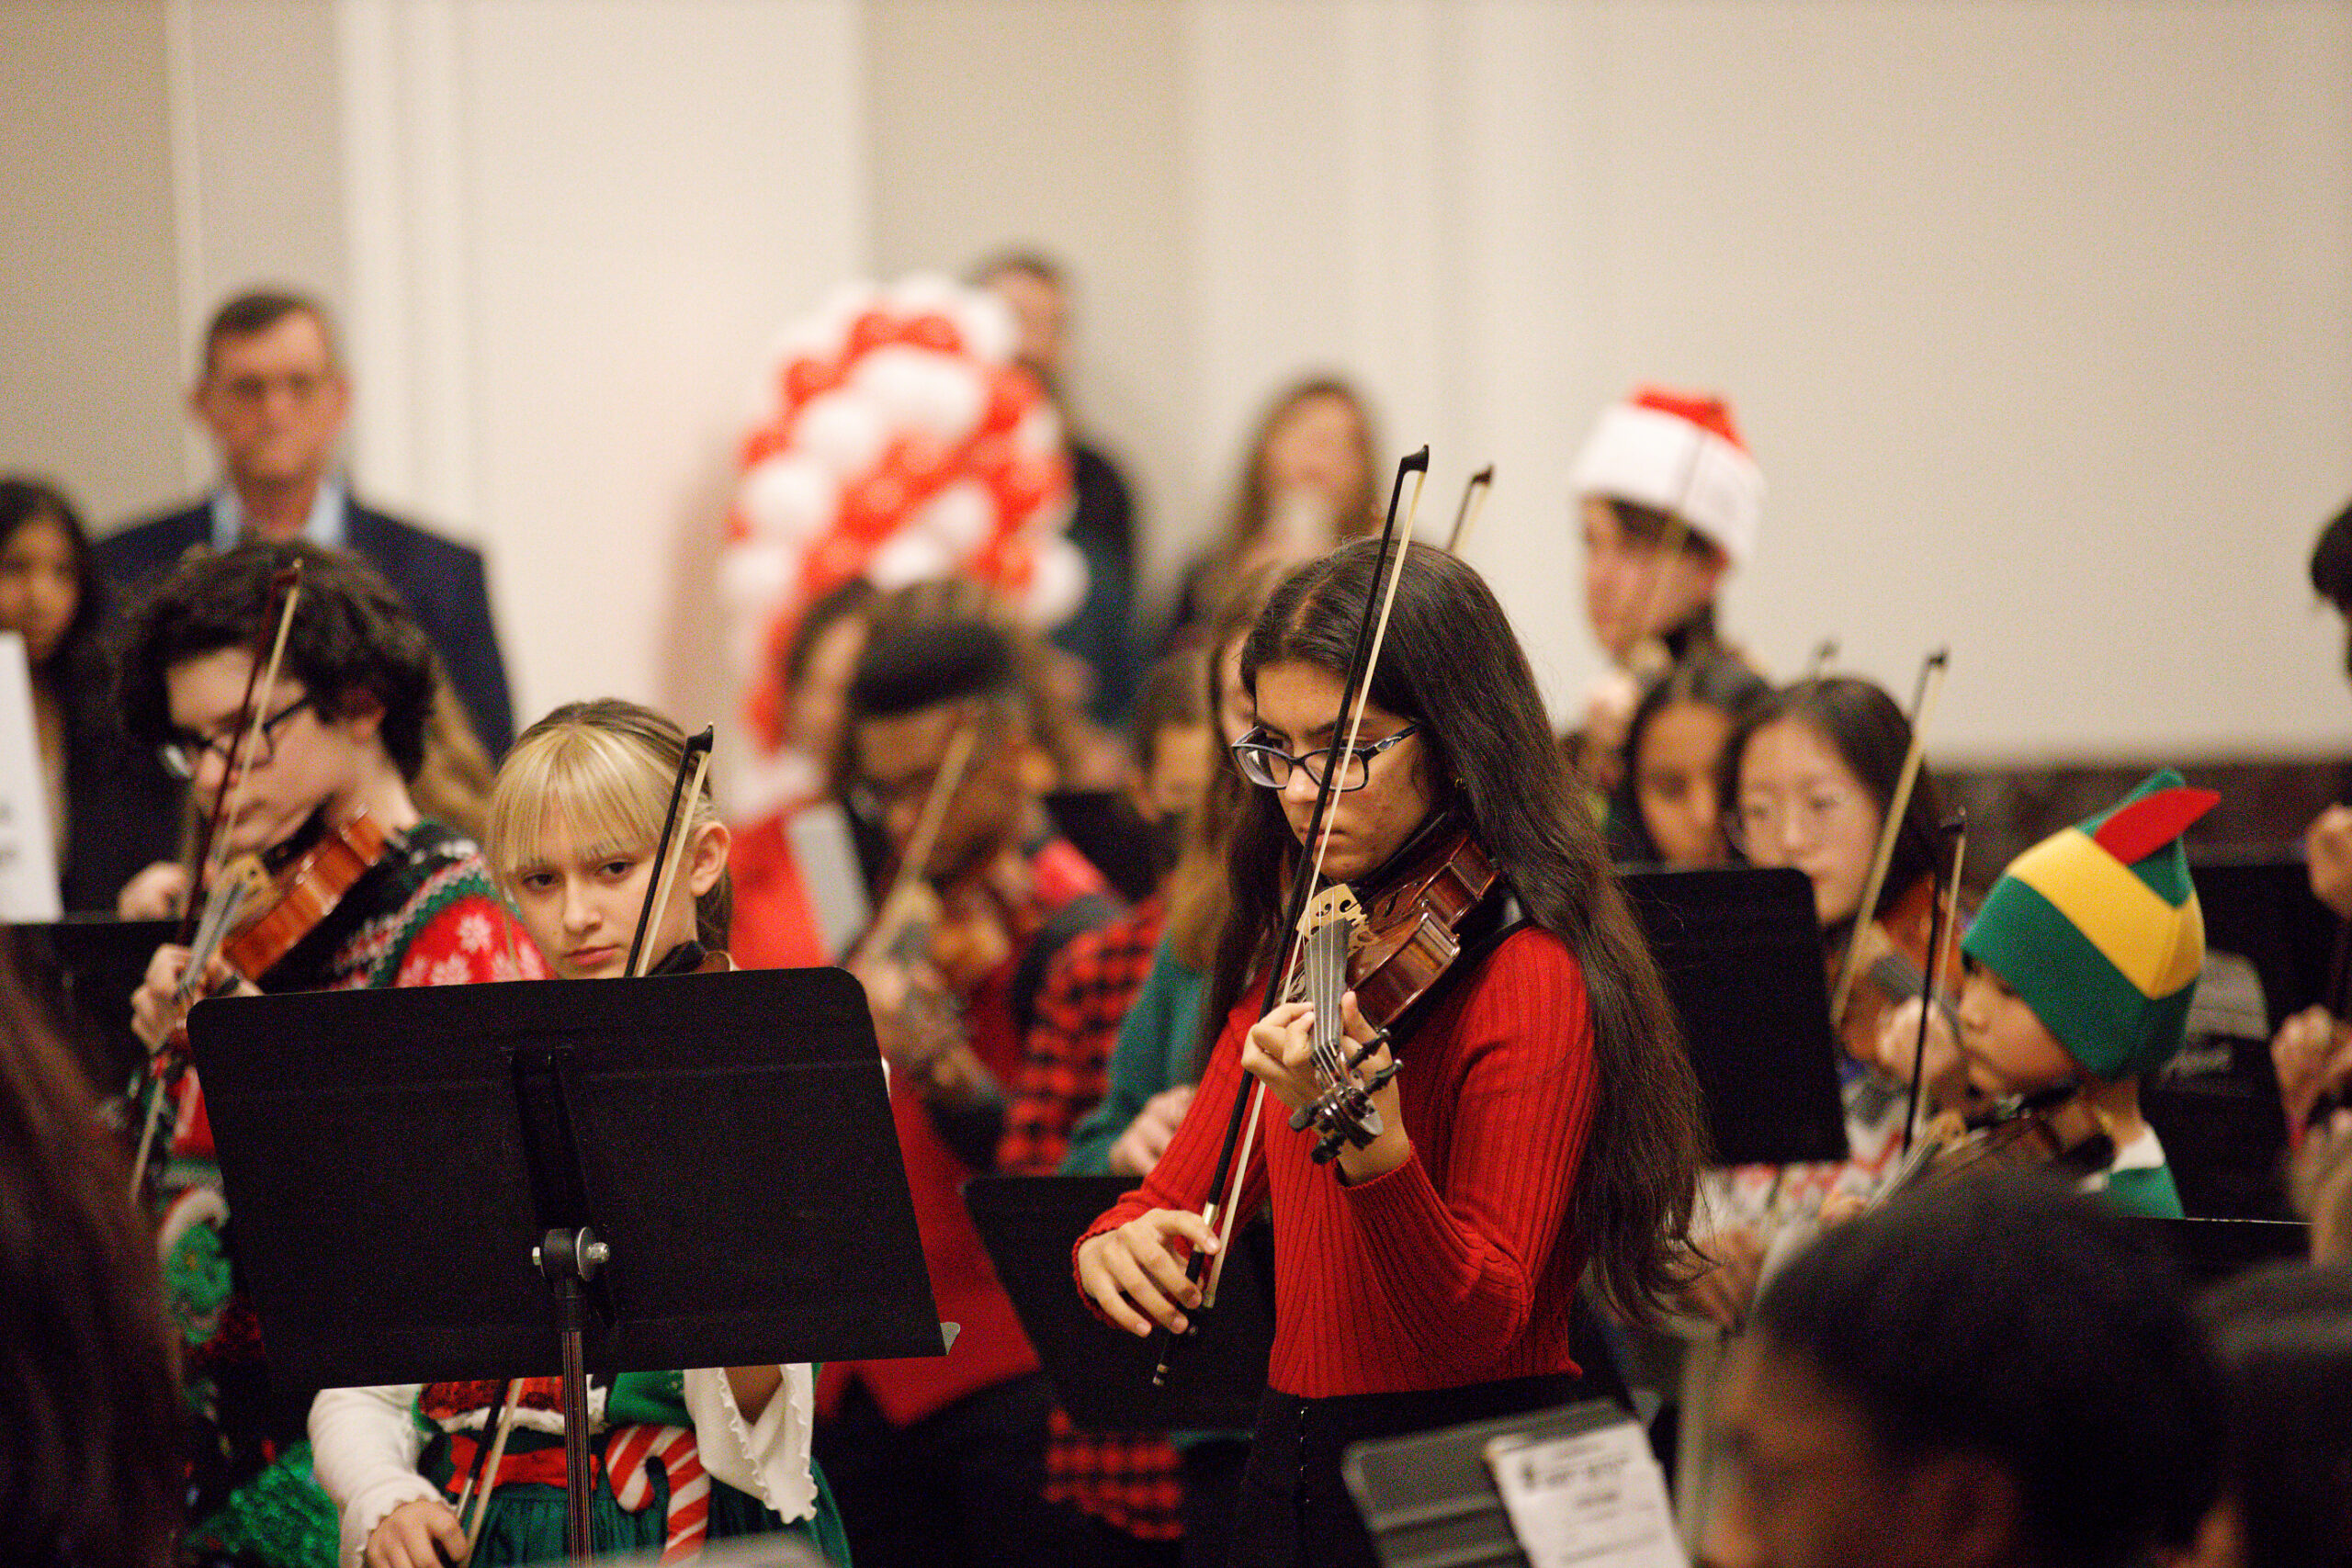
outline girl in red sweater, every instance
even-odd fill
[[[1080,1288],[1108,1319],[1141,1336],[1156,1322],[1181,1333],[1199,1300],[1183,1257],[1216,1241],[1202,1217],[1234,1094],[1246,1070],[1292,1110],[1316,1097],[1303,1004],[1265,1005],[1283,892],[1328,768],[1342,768],[1323,873],[1366,897],[1419,835],[1462,823],[1487,851],[1505,881],[1473,919],[1464,953],[1432,992],[1390,1025],[1402,1070],[1373,1097],[1385,1131],[1323,1167],[1279,1108],[1268,1105],[1237,1207],[1245,1216],[1271,1201],[1276,1243],[1276,1331],[1265,1397],[1240,1499],[1232,1564],[1372,1564],[1375,1558],[1339,1477],[1348,1442],[1540,1408],[1577,1397],[1580,1375],[1569,1341],[1570,1309],[1583,1277],[1621,1314],[1645,1317],[1676,1280],[1699,1157],[1697,1092],[1657,976],[1590,819],[1575,801],[1523,653],[1485,581],[1450,555],[1410,549],[1354,751],[1335,763],[1342,682],[1380,552],[1365,540],[1302,568],[1276,590],[1242,653],[1258,728],[1233,750],[1252,789],[1227,862],[1234,911],[1221,936],[1204,1027],[1220,1031],[1192,1111],[1144,1186],[1095,1223],[1075,1253]],[[1350,996],[1342,1003],[1351,1038],[1373,1038]]]

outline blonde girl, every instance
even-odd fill
[[[619,976],[656,867],[653,860],[686,738],[667,717],[632,703],[608,699],[561,706],[524,732],[500,769],[490,802],[486,851],[494,875],[558,978]],[[598,1548],[684,1553],[705,1539],[789,1529],[808,1537],[837,1564],[849,1560],[831,1496],[809,1454],[814,1379],[808,1365],[773,1365],[620,1376],[591,1386],[589,1420],[603,1456],[593,1503]],[[501,1398],[499,1383],[482,1382],[331,1390],[319,1395],[310,1420],[319,1478],[340,1510],[344,1568],[431,1568],[464,1558],[465,1540],[454,1505]],[[492,1567],[563,1556],[562,1419],[558,1380],[524,1382],[471,1562]],[[653,969],[675,972],[726,961],[728,834],[705,787],[681,817],[677,875],[647,931]]]

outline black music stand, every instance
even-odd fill
[[[943,1354],[944,1348],[864,993],[844,970],[809,969],[666,976],[631,982],[540,982],[224,998],[198,1004],[188,1022],[238,1235],[239,1260],[281,1389],[565,1374],[568,1409],[585,1410],[585,1374]],[[585,1423],[567,1428],[575,1508],[586,1498]]]
[[[1200,1314],[1163,1387],[1153,1386],[1156,1353],[1150,1343],[1103,1323],[1082,1300],[1073,1279],[1070,1256],[1078,1235],[1136,1184],[1133,1178],[1110,1177],[986,1177],[968,1183],[965,1201],[995,1269],[1073,1424],[1095,1431],[1247,1430],[1254,1427],[1264,1387],[1273,1326],[1272,1232],[1262,1220],[1237,1227],[1214,1309]]]
[[[69,915],[56,921],[18,923],[4,929],[16,952],[19,976],[48,1000],[94,1088],[102,1096],[117,1096],[147,1062],[147,1049],[131,1030],[130,997],[141,982],[156,948],[174,940],[177,922],[167,920],[123,920],[107,915]]]
[[[2253,964],[2262,983],[2269,1029],[2274,1034],[2289,1015],[2327,999],[2333,954],[2342,923],[2310,890],[2308,863],[2300,853],[2277,852],[2203,852],[2191,856],[2189,871],[2201,909],[2208,952],[2237,953]]]
[[[1839,1082],[1839,1046],[1830,1029],[1822,944],[1810,880],[1793,868],[1734,867],[1704,870],[1626,872],[1623,876],[1682,1024],[1684,1044],[1700,1081],[1714,1163],[1724,1166],[1844,1160],[1849,1155]]]

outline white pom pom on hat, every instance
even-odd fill
[[[1766,488],[1762,473],[1734,427],[1728,404],[1718,397],[1643,386],[1626,400],[1605,409],[1578,456],[1571,476],[1575,493],[1607,497],[1680,516],[1692,530],[1717,545],[1736,566],[1752,558],[1758,536]]]

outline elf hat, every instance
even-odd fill
[[[1605,409],[1577,459],[1571,479],[1575,494],[1612,498],[1682,517],[1690,529],[1717,545],[1736,566],[1752,557],[1759,529],[1766,486],[1760,470],[1735,429],[1727,403],[1718,397],[1643,387],[1627,400]]]
[[[2204,950],[2203,920],[2179,837],[2220,799],[2212,791],[2185,787],[2179,773],[2168,769],[2154,775],[2110,809],[2049,838],[2018,856],[1990,891],[1962,942],[1963,951],[1994,972],[2023,998],[2059,1043],[2090,1074],[2110,1081],[2151,1072],[2177,1054]]]

